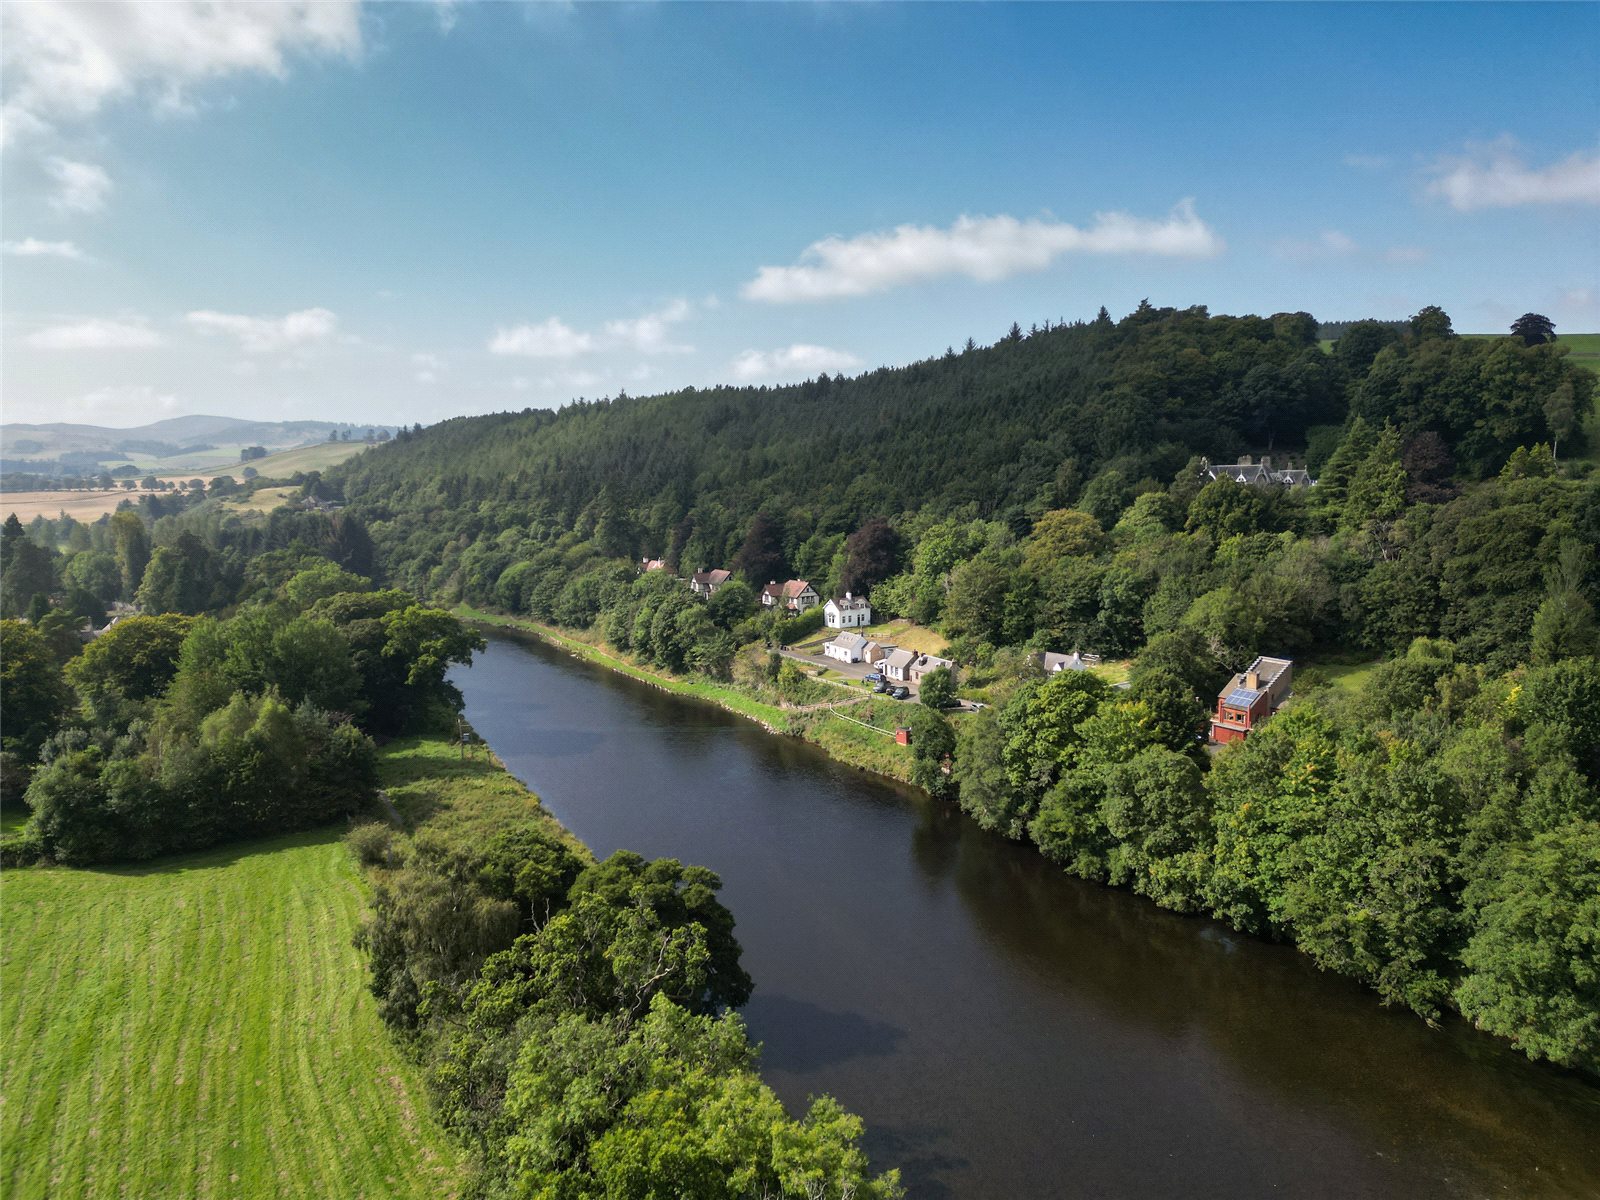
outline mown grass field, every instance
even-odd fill
[[[0,1123],[0,1193],[10,1200],[87,1197],[447,1197],[456,1194],[462,1174],[459,1153],[432,1119],[420,1078],[381,1023],[364,985],[365,968],[350,940],[363,903],[363,885],[337,828],[112,870],[22,869],[6,871],[0,890],[5,935],[0,970],[0,1028],[5,1036]]]

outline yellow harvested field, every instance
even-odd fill
[[[57,491],[11,492],[0,495],[0,513],[9,514],[14,513],[25,524],[40,515],[52,520],[64,512],[80,521],[92,522],[102,515],[113,512],[124,499],[136,501],[140,496],[148,494],[170,495],[172,493],[148,493],[141,491],[127,491],[119,488],[112,491]]]
[[[298,492],[300,488],[293,486],[286,486],[277,488],[263,488],[248,496],[237,496],[227,497],[222,500],[224,506],[248,511],[263,512],[269,511],[287,502],[288,498]]]

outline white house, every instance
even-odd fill
[[[955,669],[955,663],[951,660],[932,655],[918,655],[908,668],[908,673],[912,682],[920,684],[924,676],[935,670],[946,669],[953,673]]]
[[[808,581],[792,579],[780,584],[771,580],[761,591],[760,599],[763,606],[768,608],[781,607],[789,615],[797,615],[820,603],[820,598]]]
[[[884,657],[879,667],[887,678],[900,682],[907,682],[909,678],[909,670],[918,657],[915,651],[908,649],[895,649]]]
[[[824,655],[846,663],[862,662],[864,650],[868,643],[860,634],[845,632],[823,645]]]
[[[855,597],[848,591],[842,599],[830,599],[825,606],[825,625],[830,628],[842,630],[860,628],[871,624],[872,616],[870,603],[864,597]]]
[[[1037,656],[1037,660],[1046,674],[1054,674],[1065,670],[1082,671],[1100,664],[1101,656],[1094,654],[1081,654],[1076,650],[1070,655],[1046,651]]]

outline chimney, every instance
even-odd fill
[[[1260,466],[1265,470],[1271,470],[1271,456],[1263,455],[1260,461]]]
[[[847,591],[844,597],[846,601],[850,601],[852,598],[852,592]]]
[[[1259,674],[1256,670],[1252,668],[1245,674],[1245,686],[1251,690],[1259,690],[1260,686],[1260,679]]]
[[[1253,465],[1253,459],[1251,455],[1246,454],[1239,457],[1239,465],[1246,466]]]

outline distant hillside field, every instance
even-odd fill
[[[364,900],[356,865],[335,831],[325,830],[160,861],[152,866],[118,870],[23,869],[6,871],[0,887],[7,927],[0,971],[0,1025],[8,1050],[0,1069],[6,1103],[0,1121],[0,1194],[19,1199],[126,1196],[245,1197],[448,1197],[458,1191],[459,1155],[433,1120],[421,1080],[382,1024],[365,986],[365,966],[351,940]]]
[[[363,442],[325,442],[283,451],[246,463],[237,461],[237,455],[225,468],[201,473],[207,480],[219,476],[229,476],[240,481],[244,467],[253,467],[260,476],[267,478],[288,478],[298,472],[322,471],[347,460],[369,447]],[[165,478],[177,480],[192,477],[184,474],[167,474]]]
[[[12,492],[0,494],[0,518],[13,513],[25,524],[39,516],[54,520],[63,512],[84,523],[92,523],[103,515],[114,512],[123,500],[136,501],[145,494],[157,494],[119,489],[109,491],[50,491]]]

